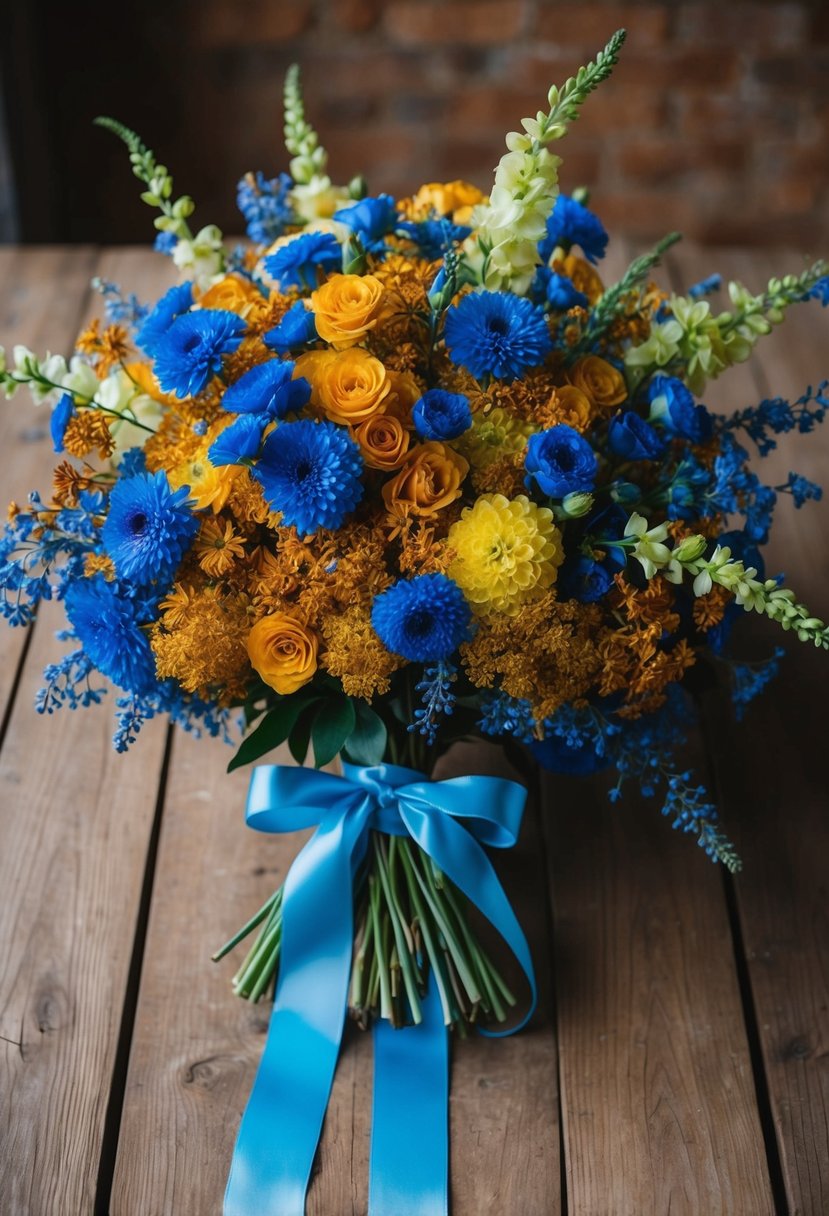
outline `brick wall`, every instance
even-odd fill
[[[614,76],[592,97],[562,147],[564,189],[586,183],[605,223],[647,239],[676,226],[692,237],[711,242],[790,242],[816,254],[829,246],[829,0],[641,0],[270,0],[170,0],[167,5],[125,4],[139,34],[140,57],[117,55],[98,57],[99,68],[60,93],[63,109],[84,89],[77,125],[67,135],[82,161],[85,147],[104,178],[104,197],[87,201],[74,235],[83,236],[84,217],[105,225],[116,200],[124,199],[118,237],[130,236],[141,217],[119,159],[87,125],[89,115],[105,108],[138,125],[201,204],[199,214],[238,231],[232,196],[235,179],[250,167],[273,172],[282,167],[280,99],[283,71],[294,58],[303,66],[309,111],[330,151],[333,175],[343,181],[362,169],[372,189],[406,193],[422,180],[462,176],[487,186],[506,130],[543,104],[549,83],[563,81],[622,24],[629,38]],[[149,57],[155,94],[123,84],[138,68],[146,75]]]

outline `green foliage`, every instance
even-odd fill
[[[388,731],[386,725],[376,712],[364,700],[358,699],[353,702],[356,718],[354,728],[346,740],[344,748],[349,760],[356,764],[367,766],[380,764],[384,760],[388,736]]]
[[[192,234],[186,221],[196,208],[191,197],[184,195],[172,202],[173,179],[165,165],[157,163],[154,153],[149,150],[134,131],[112,118],[100,116],[94,120],[95,124],[113,133],[127,145],[134,174],[147,188],[141,194],[141,200],[163,212],[155,221],[156,228],[173,234],[180,238],[190,239]]]
[[[280,698],[276,706],[266,713],[257,727],[245,738],[234,756],[228,764],[228,772],[253,762],[285,741],[293,730],[301,713],[305,708],[319,700],[319,694],[300,691],[289,696]]]
[[[603,50],[597,55],[594,61],[580,68],[574,78],[569,78],[562,87],[552,86],[548,94],[549,114],[538,116],[539,130],[532,133],[539,144],[543,145],[561,137],[566,133],[568,124],[578,118],[578,109],[592,91],[610,75],[618,59],[620,51],[626,37],[626,30],[620,29],[614,33]]]
[[[329,763],[340,753],[356,725],[356,714],[352,700],[345,693],[325,700],[316,713],[311,726],[311,739],[313,746],[315,767],[320,768]]]

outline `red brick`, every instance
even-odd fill
[[[330,7],[331,17],[334,25],[349,32],[363,33],[374,27],[378,21],[381,5],[380,0],[331,0]]]
[[[443,3],[433,3],[428,0],[399,0],[389,5],[384,14],[384,28],[388,36],[399,43],[412,46],[427,46],[456,42],[473,45],[496,46],[521,34],[526,26],[527,10],[522,0],[449,0]]]
[[[759,3],[755,0],[728,0],[718,3],[706,0],[699,3],[684,3],[677,5],[674,32],[677,41],[716,45],[729,44],[743,47],[777,49],[797,46],[802,43],[806,24],[806,15],[803,3]]]
[[[566,48],[582,48],[592,55],[600,49],[616,29],[623,26],[627,32],[627,42],[622,54],[626,54],[632,46],[651,47],[662,45],[667,37],[669,11],[665,4],[646,4],[635,7],[628,5],[618,7],[611,3],[586,3],[566,4],[547,0],[541,7],[537,17],[536,32],[538,38]]]
[[[696,145],[687,140],[678,140],[664,137],[655,139],[627,141],[616,148],[617,165],[623,178],[632,182],[658,185],[675,183],[694,174],[711,170],[729,175],[742,171],[746,164],[748,148],[747,143],[738,139],[709,139]],[[694,181],[686,182],[692,188]]]
[[[296,38],[308,28],[312,19],[312,6],[309,0],[291,0],[290,5],[281,0],[247,0],[243,3],[231,3],[226,0],[201,0],[189,5],[189,23],[194,43],[204,47],[259,46],[270,43],[283,43]]]

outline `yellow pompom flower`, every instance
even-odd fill
[[[449,576],[458,584],[475,611],[482,615],[494,611],[514,616],[523,604],[539,597],[555,583],[559,566],[563,559],[561,536],[550,509],[538,506],[522,494],[511,500],[500,494],[485,494],[465,510],[449,531],[447,543],[455,555],[448,571]]]
[[[472,425],[458,441],[457,445],[475,469],[482,469],[505,456],[517,453],[525,447],[529,436],[537,429],[533,424],[517,418],[502,407],[495,407],[487,413],[479,412],[473,414]]]

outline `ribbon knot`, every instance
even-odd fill
[[[500,778],[471,776],[433,782],[420,773],[395,765],[344,766],[343,776],[294,767],[258,766],[252,775],[246,811],[247,825],[266,832],[287,832],[313,826],[317,828],[290,868],[283,891],[282,954],[272,1017],[262,1060],[240,1128],[225,1199],[224,1216],[303,1216],[308,1182],[335,1071],[347,1005],[353,937],[353,883],[372,829],[411,837],[496,928],[518,960],[530,986],[531,1002],[520,1024],[492,1035],[515,1033],[531,1016],[537,998],[532,963],[524,935],[482,845],[510,848],[517,841],[526,793],[522,786]],[[439,1216],[447,1211],[447,1140],[448,1046],[439,1002],[431,985],[420,1025],[397,1031],[379,1021],[375,1027],[375,1100],[370,1176],[370,1216]],[[408,1123],[419,1138],[425,1128],[435,1127],[434,1151],[408,1155],[401,1147],[411,1139],[400,1131]],[[420,1084],[420,1105],[410,1097]]]

